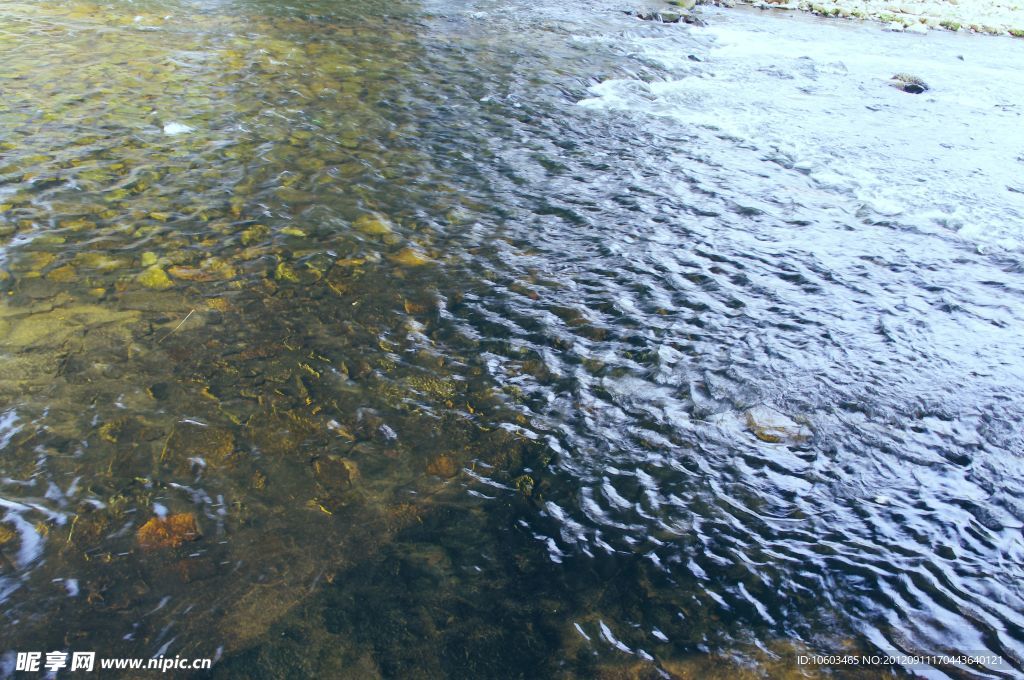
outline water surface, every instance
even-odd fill
[[[707,28],[639,22],[614,4],[239,2],[7,3],[0,7],[0,289],[0,643],[9,674],[15,651],[96,650],[102,655],[215,657],[214,677],[693,677],[878,676],[881,670],[797,667],[800,653],[996,654],[1005,660],[988,668],[890,667],[883,672],[941,677],[1011,677],[1024,669],[1022,498],[1024,307],[1024,83],[1021,41],[947,34],[893,35],[872,26],[706,8]],[[915,97],[886,84],[896,71],[921,75],[933,89]],[[767,437],[757,422],[767,413],[788,425],[783,437]]]

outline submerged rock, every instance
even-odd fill
[[[47,274],[47,278],[52,281],[59,283],[69,283],[74,281],[78,278],[75,269],[70,265],[65,265],[52,270]]]
[[[454,477],[458,474],[460,467],[454,458],[447,454],[441,454],[427,463],[426,468],[426,472],[431,475],[446,478]]]
[[[97,305],[86,304],[61,307],[43,311],[13,307],[0,307],[0,330],[7,330],[0,338],[0,346],[21,349],[31,348],[58,347],[63,345],[72,337],[89,335],[98,337],[108,335],[107,344],[110,336],[118,336],[127,339],[130,335],[130,331],[138,322],[140,315],[137,311],[120,311]]]
[[[257,244],[267,239],[270,234],[270,229],[264,225],[253,225],[242,232],[240,239],[242,245],[247,246]]]
[[[285,281],[293,283],[300,283],[300,278],[293,268],[287,263],[282,261],[276,267],[274,275],[275,279],[281,281]]]
[[[29,253],[23,255],[21,259],[17,263],[17,270],[24,273],[22,275],[27,278],[38,277],[42,275],[42,270],[52,263],[57,258],[53,253],[37,251]]]
[[[286,412],[272,412],[253,415],[246,424],[246,435],[252,445],[261,452],[271,455],[294,455],[303,449],[307,440],[323,432],[316,423],[300,413]]]
[[[358,217],[353,223],[353,228],[363,233],[371,235],[385,235],[393,233],[392,227],[384,220],[380,217],[366,214]]]
[[[175,265],[168,268],[168,273],[176,279],[197,282],[207,282],[216,280],[216,276],[209,272],[196,268]]]
[[[237,269],[229,263],[219,258],[211,257],[206,259],[197,267],[175,265],[168,268],[167,273],[176,279],[199,282],[206,282],[218,280],[228,280],[237,276]]]
[[[412,248],[404,248],[389,257],[394,263],[405,266],[421,266],[430,263],[431,259],[420,252]]]
[[[313,471],[319,486],[330,501],[337,501],[343,497],[346,492],[350,490],[355,482],[359,479],[360,475],[357,464],[350,459],[333,456],[328,456],[313,460]]]
[[[748,410],[745,414],[747,428],[761,441],[772,443],[799,444],[809,440],[811,433],[807,427],[795,421],[788,416],[768,406],[760,405]]]
[[[185,542],[197,540],[201,535],[195,517],[192,513],[180,513],[164,517],[153,517],[139,528],[136,534],[136,538],[139,545],[143,550],[150,550],[181,547]]]
[[[9,543],[12,543],[19,538],[16,530],[4,523],[0,523],[0,546],[3,546]]]
[[[173,287],[174,283],[163,269],[157,265],[153,265],[146,269],[137,277],[140,284],[148,288],[159,290],[164,290]]]
[[[234,462],[235,444],[234,435],[228,430],[221,428],[196,424],[188,422],[180,422],[175,424],[173,431],[169,436],[161,455],[161,460],[173,460],[181,465],[190,464],[209,465],[215,467],[224,467]]]
[[[76,255],[74,259],[75,265],[101,272],[113,272],[128,266],[129,262],[125,258],[114,257],[101,252],[84,252]]]

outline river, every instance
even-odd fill
[[[197,0],[90,2],[0,4],[0,615],[0,675],[14,674],[17,652],[95,651],[99,657],[213,658],[207,677],[499,678],[1020,677],[1024,667],[1024,103],[1024,40],[945,33],[898,35],[875,26],[760,10],[700,8],[706,27],[639,20],[613,0],[580,3]],[[910,95],[887,82],[897,72],[923,77],[931,89]]]

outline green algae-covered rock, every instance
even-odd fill
[[[57,347],[65,343],[70,336],[90,331],[94,331],[103,326],[133,326],[138,323],[139,312],[114,310],[98,305],[74,305],[46,310],[35,311],[12,307],[0,307],[0,320],[8,324],[8,330],[0,339],[0,347],[22,348]]]
[[[157,265],[153,265],[142,272],[138,277],[139,283],[148,288],[159,290],[164,290],[174,286],[173,282],[164,270]]]
[[[353,223],[353,228],[363,233],[371,235],[385,235],[390,234],[394,231],[387,221],[378,216],[364,214],[357,218]]]
[[[410,267],[421,266],[433,262],[430,258],[419,251],[412,248],[405,248],[390,256],[389,259],[399,265]]]
[[[298,275],[295,271],[287,262],[280,262],[275,269],[275,279],[282,281],[286,281],[299,284],[300,280]]]

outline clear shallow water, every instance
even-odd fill
[[[637,22],[604,2],[585,7],[234,3],[5,5],[1,183],[4,249],[0,425],[4,650],[95,649],[108,656],[218,656],[214,675],[233,677],[411,677],[725,677],[796,674],[799,652],[1001,653],[1009,676],[1021,669],[1021,606],[1022,294],[1020,160],[1020,42],[938,34],[922,38],[803,18],[708,10],[708,29]],[[812,434],[790,444],[759,441],[745,415],[760,404],[790,415]],[[195,519],[177,545],[154,545],[150,521],[160,515]],[[921,75],[934,89],[915,98],[884,84],[898,70]],[[985,672],[917,668],[924,676],[972,677]]]

